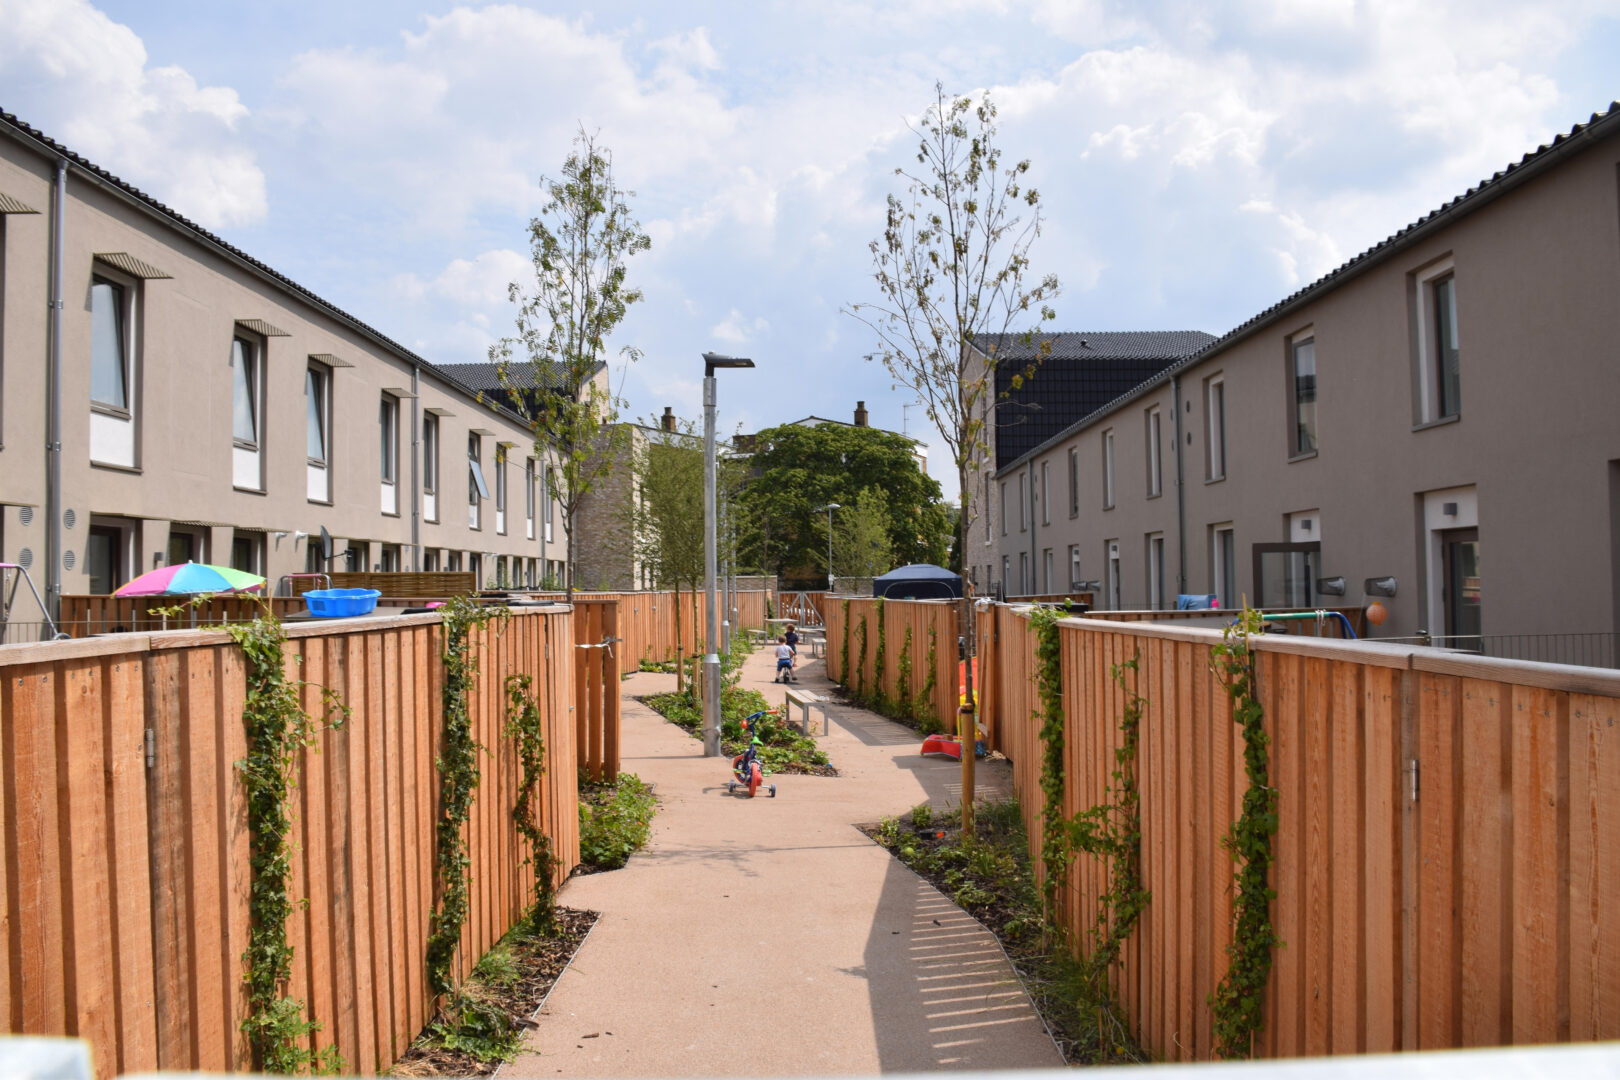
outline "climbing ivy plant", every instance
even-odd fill
[[[854,694],[855,701],[864,703],[866,699],[865,686],[865,665],[867,657],[868,636],[867,619],[866,615],[862,613],[856,628],[856,635],[858,639],[858,653],[855,672],[856,676],[856,684]]]
[[[913,637],[912,627],[907,625],[900,652],[897,659],[897,682],[893,705],[894,710],[907,720],[915,716],[914,701],[910,688],[912,681],[913,666],[911,656]]]
[[[557,861],[552,852],[550,839],[540,826],[537,796],[541,778],[545,771],[545,751],[541,713],[532,691],[532,677],[528,674],[511,674],[506,679],[508,710],[504,733],[515,742],[521,773],[521,780],[512,815],[517,830],[529,846],[529,855],[525,864],[533,867],[535,875],[533,903],[526,920],[535,932],[549,934],[555,929],[555,890],[554,873]]]
[[[1283,946],[1270,919],[1270,901],[1277,896],[1268,879],[1273,858],[1272,841],[1278,825],[1278,793],[1269,783],[1269,738],[1263,726],[1263,709],[1258,699],[1249,636],[1264,633],[1260,615],[1245,606],[1239,618],[1225,631],[1222,643],[1213,649],[1215,672],[1222,677],[1232,708],[1232,719],[1242,729],[1247,786],[1240,815],[1231,825],[1222,843],[1234,860],[1233,939],[1226,949],[1229,968],[1210,998],[1216,1054],[1225,1059],[1252,1057],[1252,1038],[1262,1025],[1263,992],[1271,971],[1274,950]]]
[[[1036,639],[1036,679],[1042,749],[1040,784],[1044,799],[1042,814],[1041,844],[1043,911],[1047,932],[1062,936],[1056,913],[1058,895],[1069,879],[1070,831],[1062,807],[1065,784],[1065,719],[1063,711],[1058,617],[1052,609],[1040,608],[1031,613],[1030,624]]]
[[[280,621],[267,605],[254,622],[224,627],[242,649],[246,663],[246,695],[242,716],[246,734],[247,756],[234,764],[242,778],[247,798],[251,882],[249,903],[250,923],[247,947],[242,956],[249,1008],[240,1028],[247,1035],[258,1070],[273,1074],[334,1073],[345,1071],[344,1059],[333,1044],[314,1052],[306,1044],[322,1024],[304,1017],[304,1001],[285,995],[294,952],[287,938],[286,925],[294,907],[287,890],[290,863],[292,822],[288,802],[300,750],[314,748],[322,724],[338,728],[349,715],[347,707],[331,690],[322,689],[323,717],[319,722],[301,706],[300,693],[307,683],[286,678],[285,632]]]
[[[850,685],[849,666],[849,651],[851,630],[850,617],[850,601],[846,599],[842,601],[842,610],[843,638],[841,652],[840,677],[845,686]]]
[[[467,699],[478,675],[478,659],[470,644],[470,631],[487,625],[493,615],[465,597],[458,597],[439,609],[442,621],[443,715],[442,747],[435,764],[440,776],[440,816],[435,829],[437,875],[440,887],[440,904],[431,916],[426,958],[429,986],[436,995],[449,994],[454,989],[453,963],[469,909],[470,867],[464,830],[479,781],[477,755],[484,748],[474,739]]]
[[[1138,674],[1138,657],[1110,667],[1110,676],[1126,697],[1120,722],[1121,742],[1114,752],[1114,765],[1105,793],[1105,801],[1078,814],[1071,824],[1071,839],[1076,848],[1108,861],[1108,888],[1099,899],[1098,912],[1090,934],[1092,947],[1085,966],[1085,976],[1092,984],[1096,1001],[1107,1007],[1113,1007],[1108,982],[1109,969],[1118,959],[1123,942],[1129,937],[1152,895],[1142,884],[1140,869],[1141,838],[1140,805],[1136,766],[1140,724],[1146,701],[1126,679],[1126,673]]]
[[[919,728],[924,734],[930,734],[941,730],[942,726],[933,706],[933,693],[937,683],[937,629],[930,625],[929,632],[929,644],[926,659],[926,673],[923,685],[915,695],[912,705],[912,715],[917,719]]]
[[[877,597],[874,601],[875,616],[877,628],[877,639],[874,660],[874,682],[871,703],[877,711],[886,712],[888,707],[887,696],[883,687],[883,676],[885,668],[887,651],[885,617],[885,601],[883,597]]]

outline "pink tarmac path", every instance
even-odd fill
[[[916,734],[866,711],[834,705],[830,735],[820,739],[841,777],[774,776],[779,797],[750,800],[726,795],[727,762],[702,758],[702,745],[631,698],[673,687],[673,676],[639,674],[623,683],[623,768],[656,785],[660,807],[649,846],[620,871],[570,880],[561,891],[562,904],[601,911],[601,920],[553,990],[520,1057],[500,1071],[510,1077],[796,1076],[1062,1066],[1060,1056],[993,935],[854,828],[929,800],[940,808],[960,798],[958,765],[919,756]],[[762,650],[744,668],[744,682],[779,703],[785,688],[770,683],[772,659]],[[980,769],[980,789],[1011,790],[1010,768],[1002,761]],[[803,687],[826,690],[824,663],[810,660],[800,671]]]

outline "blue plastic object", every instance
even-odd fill
[[[324,618],[353,616],[371,613],[375,608],[381,592],[373,589],[330,589],[308,591],[302,594],[308,611],[311,616]]]

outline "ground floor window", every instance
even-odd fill
[[[1320,542],[1253,544],[1253,567],[1255,586],[1254,607],[1312,608],[1316,606],[1315,579],[1319,570],[1320,556]]]

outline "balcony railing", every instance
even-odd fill
[[[1441,636],[1427,635],[1388,638],[1380,636],[1371,640],[1386,644],[1416,644],[1469,652],[1497,658],[1603,668],[1620,668],[1620,633],[1610,632],[1580,633],[1510,634]]]

